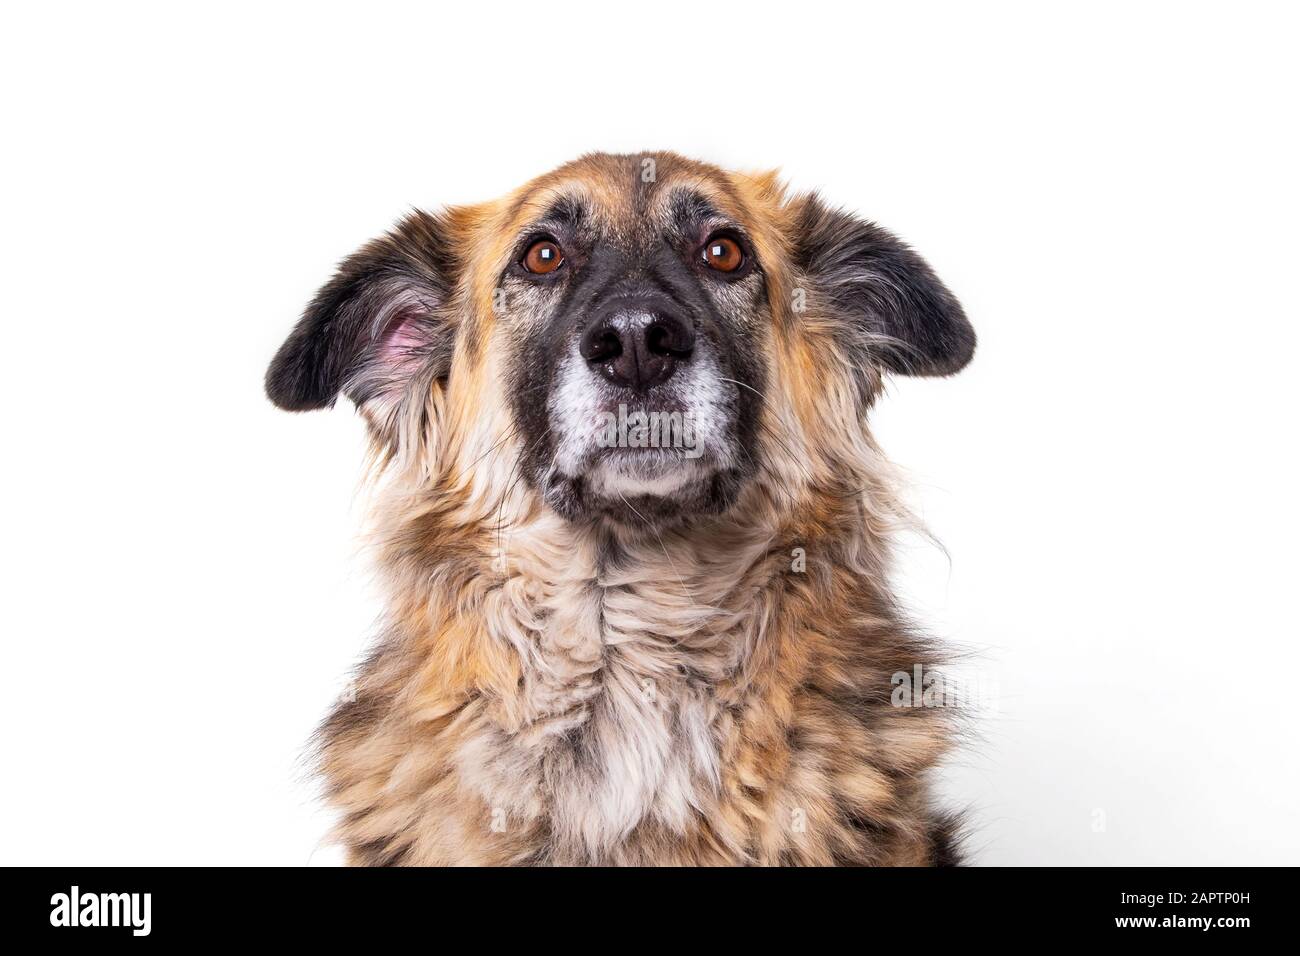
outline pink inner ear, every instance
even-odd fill
[[[392,360],[400,360],[403,354],[411,350],[420,348],[427,344],[425,340],[420,334],[412,314],[408,313],[398,316],[384,333],[380,345],[380,351],[384,358]]]
[[[422,328],[419,319],[432,311],[431,304],[424,300],[417,291],[409,287],[398,287],[384,290],[389,293],[384,307],[376,318],[377,326],[382,329],[376,351],[376,358],[380,364],[388,366],[401,365],[429,344],[426,331]]]
[[[435,307],[429,296],[412,287],[395,282],[377,292],[381,295],[382,306],[372,320],[378,334],[366,357],[358,375],[357,391],[366,396],[365,401],[386,404],[402,395],[406,384],[429,354]]]

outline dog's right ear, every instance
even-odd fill
[[[391,233],[368,244],[344,261],[333,279],[319,291],[273,359],[265,377],[266,392],[273,403],[286,410],[299,411],[330,407],[342,391],[358,405],[399,397],[414,374],[428,363],[435,364],[434,377],[443,380],[449,372],[455,331],[443,309],[454,281],[454,264],[446,220],[418,211],[401,221]]]

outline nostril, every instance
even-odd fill
[[[622,388],[645,389],[667,381],[678,367],[690,357],[695,343],[695,329],[670,314],[625,308],[597,318],[582,331],[578,344],[578,353],[599,376]]]
[[[689,357],[693,349],[694,341],[693,331],[685,325],[675,320],[659,319],[646,326],[645,337],[646,347],[651,354],[664,357],[683,358]]]
[[[583,358],[590,362],[601,362],[616,358],[622,354],[623,346],[620,336],[615,329],[607,325],[597,325],[588,329],[584,334],[581,341],[579,351]]]

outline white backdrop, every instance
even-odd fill
[[[944,773],[944,791],[972,809],[977,863],[1296,863],[1297,722],[1288,687],[1297,666],[1295,390],[1298,227],[1295,20],[1280,4],[814,4],[226,5],[186,12],[172,5],[62,6],[8,13],[0,36],[4,385],[3,545],[2,863],[326,863],[338,855],[317,848],[327,823],[302,776],[301,749],[363,648],[377,612],[355,536],[363,431],[350,409],[290,417],[262,398],[262,371],[301,308],[339,259],[409,208],[491,198],[583,151],[665,148],[739,168],[780,166],[789,180],[873,217],[917,246],[963,300],[982,340],[974,365],[952,381],[898,381],[875,415],[878,438],[914,480],[916,504],[949,553],[912,541],[901,551],[900,584],[930,629],[967,649],[986,704],[980,737]]]

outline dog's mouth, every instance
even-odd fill
[[[669,497],[682,493],[691,486],[707,480],[717,470],[716,465],[701,452],[672,448],[608,448],[599,450],[583,475],[591,492],[606,497]]]
[[[650,403],[602,402],[599,410],[583,415],[584,428],[566,433],[552,426],[555,442],[552,453],[536,474],[536,484],[547,502],[564,517],[571,519],[610,518],[627,524],[664,523],[697,513],[719,511],[731,497],[727,490],[739,482],[733,464],[735,456],[730,422],[706,423],[676,402]]]
[[[579,419],[583,425],[566,445],[567,454],[556,457],[560,472],[583,479],[590,494],[612,497],[664,497],[677,494],[728,466],[733,456],[733,425],[729,414],[712,405],[693,404],[674,391],[666,390],[664,394],[648,396],[602,393],[588,412]]]

